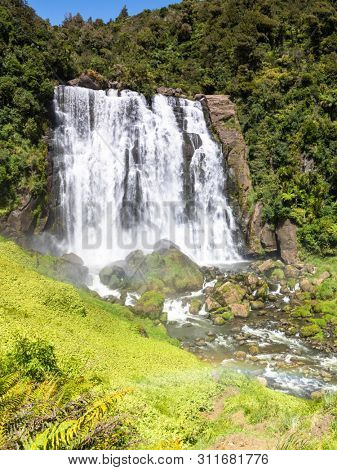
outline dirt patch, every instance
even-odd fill
[[[276,440],[272,438],[261,438],[241,433],[236,433],[228,436],[219,442],[213,449],[220,450],[271,450],[276,449]]]
[[[328,414],[323,416],[322,415],[316,416],[313,421],[311,428],[311,433],[312,437],[319,439],[323,438],[324,436],[330,432],[331,426],[334,419],[335,418],[331,415]]]
[[[236,395],[239,394],[239,390],[237,388],[233,387],[229,387],[225,392],[215,399],[212,411],[205,413],[203,413],[203,416],[210,421],[215,421],[219,418],[222,413],[224,409],[224,403],[226,399]]]

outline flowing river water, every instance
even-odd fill
[[[201,103],[156,95],[149,104],[142,95],[129,91],[94,91],[81,88],[60,86],[55,89],[54,107],[55,125],[53,150],[54,178],[57,191],[55,204],[59,246],[63,251],[77,253],[92,272],[90,288],[98,292],[102,297],[112,295],[120,298],[120,293],[101,285],[98,274],[100,268],[117,259],[122,259],[130,250],[142,249],[146,252],[159,239],[166,238],[174,241],[188,255],[200,265],[205,264],[221,265],[223,273],[250,270],[249,263],[243,262],[239,253],[240,237],[231,208],[226,197],[227,172],[225,159],[221,147],[211,134]],[[266,305],[267,315],[252,311],[248,318],[229,321],[222,326],[215,326],[208,317],[204,306],[198,314],[190,314],[190,301],[198,297],[204,301],[204,291],[216,281],[204,285],[204,290],[175,298],[166,298],[164,309],[168,315],[167,330],[171,336],[180,340],[183,347],[202,358],[215,364],[257,377],[271,387],[295,395],[308,397],[314,390],[337,391],[337,357],[320,352],[309,346],[298,336],[287,336],[283,330],[278,303],[289,301],[276,289],[277,302]],[[136,294],[128,293],[125,304],[132,306],[137,298]]]

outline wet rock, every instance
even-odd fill
[[[305,338],[312,337],[320,333],[321,333],[321,329],[318,325],[314,324],[310,325],[304,326],[300,329],[300,333],[301,337]]]
[[[236,351],[233,356],[236,360],[243,361],[245,360],[247,356],[246,352],[242,351]]]
[[[239,222],[244,229],[247,228],[250,215],[249,211],[251,206],[250,199],[250,195],[252,188],[252,184],[248,162],[247,160],[248,150],[242,134],[236,112],[235,106],[231,101],[229,95],[206,95],[204,101],[208,108],[211,123],[217,133],[222,144],[229,171],[229,191],[233,199],[238,202],[237,212],[239,213]],[[230,119],[235,122],[235,126],[228,126],[226,122]]]
[[[301,289],[303,292],[307,292],[311,293],[315,291],[314,287],[311,282],[307,279],[302,279],[299,284]]]
[[[247,304],[232,304],[230,307],[231,311],[234,316],[234,317],[243,318],[247,318],[249,315],[249,308]]]
[[[282,260],[287,264],[294,264],[298,261],[297,240],[297,226],[287,219],[282,222],[278,225],[276,232],[278,243],[280,250]]]
[[[255,300],[255,301],[250,302],[250,306],[252,310],[259,310],[263,309],[265,305],[264,302],[263,302],[259,300]]]
[[[223,316],[218,315],[213,318],[213,324],[217,326],[221,326],[225,324],[225,319],[221,317]]]
[[[224,306],[226,305],[229,306],[236,303],[240,303],[243,299],[246,293],[246,291],[239,285],[232,282],[228,281],[216,288],[213,295],[217,302]]]
[[[165,298],[162,294],[155,291],[146,291],[137,301],[134,307],[135,314],[142,316],[147,317],[153,320],[160,320],[163,313],[163,307]]]
[[[292,265],[287,265],[285,268],[284,272],[286,277],[295,279],[299,277],[300,273],[300,271],[296,266]]]
[[[268,259],[258,264],[257,265],[257,271],[260,273],[264,274],[269,272],[275,269],[280,267],[281,264],[279,262],[272,259]]]
[[[201,300],[197,299],[193,299],[190,304],[189,310],[190,314],[195,315],[197,315],[201,309],[203,304],[203,303]]]
[[[169,240],[165,239],[162,239],[155,243],[155,244],[153,247],[153,251],[156,252],[162,253],[167,251],[171,249],[180,250],[179,246]]]
[[[268,286],[265,282],[257,291],[256,296],[257,299],[260,299],[264,301],[266,300],[269,292]]]
[[[253,356],[255,356],[259,354],[260,350],[259,351],[259,346],[256,344],[251,344],[249,347],[249,353]]]
[[[158,88],[157,89],[157,93],[162,95],[175,97],[186,98],[186,96],[181,88],[173,88],[162,86]]]
[[[280,281],[284,279],[285,277],[284,271],[280,268],[277,268],[273,270],[271,276],[271,280],[275,282],[276,281]]]
[[[221,307],[221,305],[216,301],[210,297],[207,297],[205,301],[206,311],[211,313],[212,312],[220,309]]]
[[[246,278],[246,285],[252,289],[250,290],[255,290],[257,287],[259,283],[259,279],[255,274],[249,273],[247,277]]]
[[[160,250],[144,256],[143,251],[137,250],[129,254],[124,261],[114,263],[104,268],[100,273],[100,279],[106,285],[113,288],[119,288],[122,286],[131,290],[138,291],[154,290],[166,293],[193,291],[201,289],[203,282],[203,275],[197,265],[193,261],[175,247],[165,248],[160,244]]]

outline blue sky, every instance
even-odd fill
[[[91,16],[93,19],[100,18],[104,20],[108,20],[117,16],[125,4],[132,15],[140,12],[145,9],[153,9],[162,7],[174,3],[179,3],[179,0],[94,0],[74,0],[70,1],[64,0],[58,0],[54,1],[46,0],[28,0],[28,4],[35,9],[37,14],[44,18],[49,18],[52,24],[60,24],[63,20],[66,13],[70,13],[74,14],[78,12],[86,19]]]

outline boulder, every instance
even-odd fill
[[[205,301],[206,311],[211,313],[212,312],[220,309],[221,307],[221,305],[216,301],[210,297],[207,297]]]
[[[296,266],[291,265],[287,265],[285,268],[284,272],[286,277],[291,279],[295,279],[299,277],[300,271]]]
[[[301,279],[299,283],[300,287],[303,292],[307,292],[311,293],[314,292],[315,289],[312,283],[307,279]]]
[[[230,307],[231,311],[234,316],[234,317],[243,318],[247,318],[249,315],[249,309],[247,304],[232,304]]]
[[[225,324],[225,319],[220,315],[218,315],[214,317],[212,321],[213,321],[213,324],[217,326],[221,326]]]
[[[63,255],[62,255],[60,259],[64,260],[75,265],[78,265],[83,266],[84,264],[83,260],[77,255],[73,253],[68,253]]]
[[[161,293],[154,291],[147,291],[138,299],[135,305],[133,311],[134,309],[135,314],[145,317],[147,317],[153,320],[160,320],[163,313],[163,309],[165,297]]]
[[[250,304],[252,310],[259,310],[263,309],[265,304],[264,303],[264,302],[257,300],[253,301],[251,301]]]
[[[249,353],[254,356],[257,356],[255,355],[259,354],[259,346],[256,344],[251,344],[249,347]]]
[[[64,255],[57,259],[54,265],[54,276],[58,279],[72,283],[79,286],[83,286],[87,284],[89,272],[88,268],[83,265],[83,261],[75,255],[68,256]]]
[[[271,271],[280,267],[280,263],[275,260],[271,259],[267,259],[262,262],[257,264],[257,270],[259,273],[266,274]]]
[[[294,264],[298,261],[297,238],[297,226],[288,219],[286,219],[277,227],[276,234],[282,260],[287,264]]]
[[[323,282],[329,278],[330,278],[331,274],[327,271],[325,271],[317,278],[312,281],[312,284],[316,286],[320,286]]]
[[[234,358],[240,361],[244,361],[246,359],[247,355],[244,351],[236,351],[233,356],[234,356]]]
[[[104,90],[110,88],[110,84],[103,76],[92,70],[88,70],[87,72],[81,74],[79,77],[69,81],[67,84],[70,86],[74,86],[81,87],[94,90]]]
[[[167,251],[171,249],[180,250],[180,248],[174,243],[169,240],[165,239],[162,239],[155,243],[155,244],[153,247],[153,251],[162,253]]]
[[[239,285],[230,281],[228,281],[223,284],[215,289],[213,295],[220,305],[229,306],[236,303],[240,303],[243,299],[246,293],[246,291]]]
[[[247,240],[249,249],[251,253],[260,253],[264,251],[269,252],[277,251],[277,244],[275,232],[269,225],[264,223],[262,215],[263,213],[263,205],[261,201],[258,201],[255,205],[252,211],[249,221],[248,225]]]
[[[164,86],[160,86],[162,87],[157,88],[157,93],[160,94],[167,96],[176,97],[186,98],[186,95],[184,95],[183,90],[180,88],[173,88]]]
[[[193,299],[190,304],[189,309],[189,313],[193,315],[197,315],[201,309],[203,304],[201,300],[199,299]]]
[[[200,290],[203,284],[203,275],[199,267],[189,258],[176,248],[172,246],[170,249],[161,249],[150,254],[146,255],[141,251],[137,250],[129,254],[124,261],[111,264],[102,270],[100,274],[101,281],[106,285],[110,286],[114,285],[114,288],[124,287],[136,291],[155,290],[167,293],[194,291]]]

